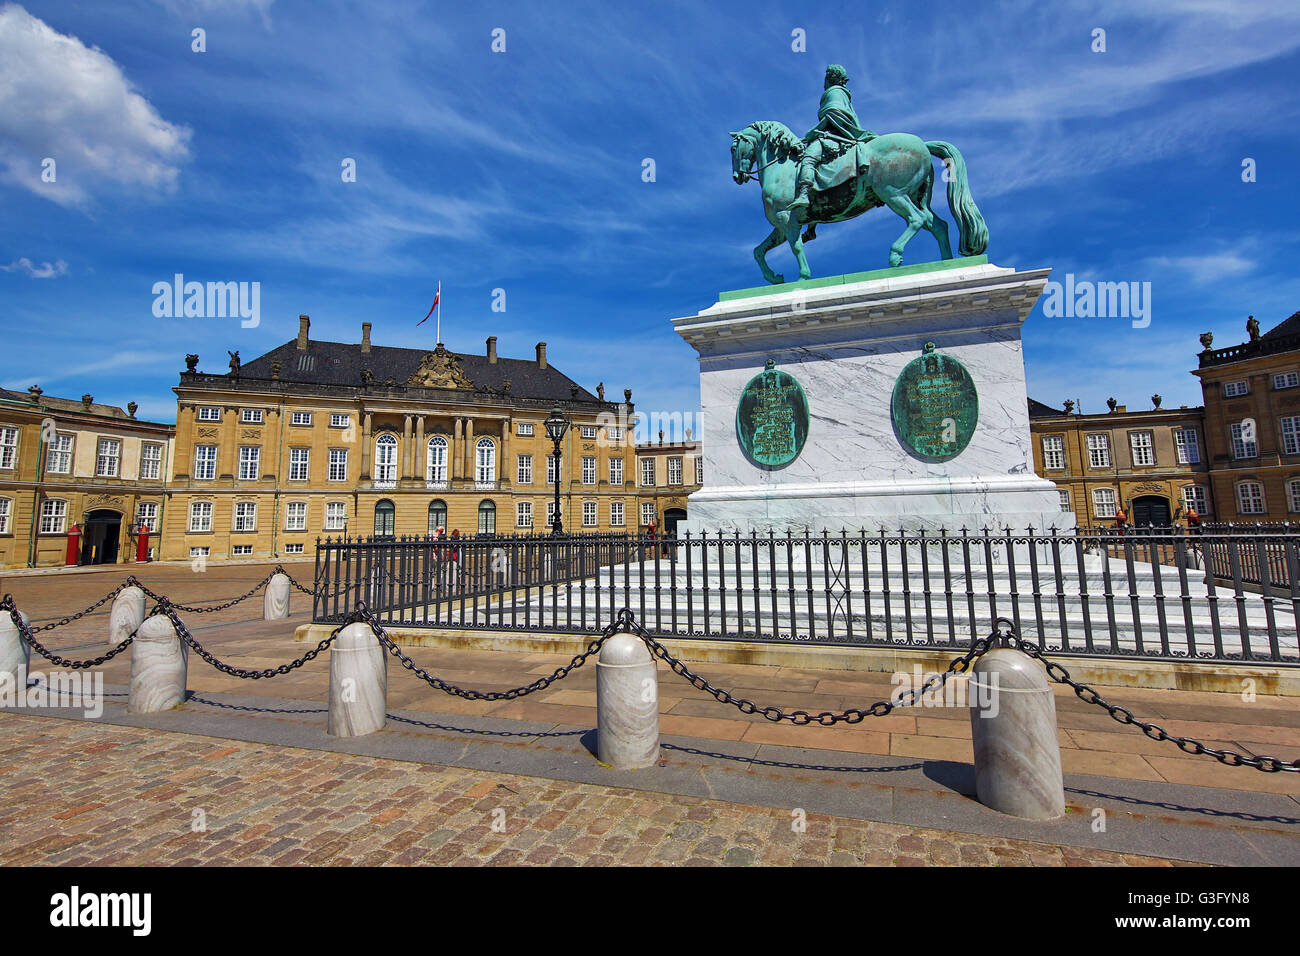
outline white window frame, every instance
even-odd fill
[[[53,440],[50,444],[47,452],[46,469],[47,474],[67,475],[71,473],[75,450],[75,434],[66,432],[56,432]],[[61,467],[56,467],[56,460],[61,463]]]
[[[582,484],[587,485],[594,485],[597,481],[597,460],[596,456],[582,456],[581,475]]]
[[[1094,516],[1099,519],[1115,519],[1118,509],[1118,500],[1115,490],[1111,488],[1097,488],[1092,491],[1093,498]]]
[[[518,454],[517,460],[516,482],[521,485],[531,485],[533,478],[533,455]]]
[[[704,471],[703,456],[694,456],[695,467],[696,483],[700,485],[704,484]]]
[[[324,531],[341,531],[346,529],[347,521],[347,502],[332,501],[325,504],[325,520]]]
[[[156,442],[141,442],[141,451],[139,475],[141,480],[160,480],[162,472],[163,445]]]
[[[292,411],[291,416],[290,425],[300,427],[311,426],[313,417],[313,413],[304,411]]]
[[[12,533],[13,498],[0,497],[0,534],[6,535]]]
[[[441,488],[446,486],[448,478],[449,443],[445,437],[440,435],[431,436],[426,443],[425,479],[426,487]]]
[[[668,486],[681,486],[683,483],[683,459],[679,456],[671,456],[667,458],[667,482]]]
[[[334,428],[346,428],[350,426],[351,422],[351,414],[331,413],[330,418],[329,427]]]
[[[1208,495],[1208,489],[1202,485],[1190,484],[1182,487],[1181,496],[1184,509],[1194,508],[1200,517],[1204,518],[1209,512]]]
[[[196,420],[204,422],[219,422],[222,420],[221,407],[217,406],[199,406],[197,409]]]
[[[1267,510],[1262,482],[1253,479],[1238,481],[1234,487],[1234,495],[1236,499],[1238,514],[1251,515],[1265,514]]]
[[[1200,463],[1199,436],[1194,428],[1174,429],[1175,444],[1177,453],[1177,460],[1179,464],[1196,464]]]
[[[120,478],[121,470],[121,458],[122,440],[117,438],[99,437],[97,443],[95,477]]]
[[[304,553],[304,544],[300,542],[298,543],[285,543],[284,548],[284,554],[300,554]]]
[[[606,427],[606,438],[611,442],[620,443],[623,439],[623,428],[615,426]]]
[[[1237,460],[1251,459],[1258,457],[1258,445],[1257,441],[1246,442],[1243,436],[1243,422],[1230,423],[1230,440],[1233,458]]]
[[[0,426],[0,469],[11,470],[16,469],[18,457],[19,428],[12,426]]]
[[[1047,435],[1042,437],[1042,446],[1043,466],[1045,470],[1065,470],[1065,459],[1064,438],[1060,435]]]
[[[534,437],[534,424],[532,423],[519,422],[517,425],[516,435],[522,437]]]
[[[1276,390],[1281,390],[1293,388],[1300,386],[1300,372],[1294,371],[1279,373],[1273,375],[1273,388]]]
[[[552,454],[547,454],[547,485],[553,485],[558,480],[563,481],[563,457]]]
[[[1134,467],[1151,467],[1156,465],[1153,432],[1145,430],[1131,432],[1129,436],[1131,460]]]
[[[260,408],[243,408],[241,411],[240,424],[262,424],[264,421],[264,410]]]
[[[585,440],[594,439],[598,438],[597,426],[584,424],[580,426],[580,437]]]
[[[256,531],[257,513],[257,502],[236,501],[232,510],[232,531],[239,533],[248,533]]]
[[[375,441],[374,452],[373,486],[377,488],[395,488],[397,483],[398,456],[399,446],[396,436],[386,433],[378,436]]]
[[[1090,469],[1111,468],[1110,442],[1109,435],[1104,433],[1092,433],[1087,435],[1088,458],[1088,465]]]
[[[310,447],[290,447],[288,481],[308,481],[310,476]]]
[[[68,502],[63,499],[46,498],[42,501],[39,520],[39,534],[66,534],[66,523],[68,508]]]
[[[646,527],[657,518],[657,509],[654,501],[642,501],[640,508],[640,526]]]
[[[187,529],[189,533],[205,533],[213,531],[214,503],[210,501],[191,501],[188,513]]]
[[[523,529],[531,529],[533,526],[533,502],[526,500],[521,500],[516,503],[516,527]]]
[[[1230,398],[1243,396],[1249,394],[1249,384],[1248,380],[1240,380],[1242,381],[1225,382],[1223,386],[1223,393],[1225,398]]]
[[[251,556],[253,553],[253,544],[234,544],[231,551],[232,557],[238,557]]]
[[[211,549],[210,546],[192,546],[189,550],[189,554],[190,558],[206,557],[210,556]]]
[[[333,482],[346,482],[348,478],[348,449],[330,448],[329,453],[327,480]]]
[[[625,527],[625,505],[624,501],[615,499],[609,502],[610,527]]]
[[[1060,510],[1063,512],[1071,512],[1071,493],[1069,489],[1062,488],[1058,488],[1058,493],[1060,504]]]
[[[1282,454],[1291,455],[1300,454],[1300,416],[1284,416],[1279,419],[1279,430],[1282,441]]]
[[[492,438],[482,437],[475,442],[475,478],[476,488],[482,490],[489,490],[495,488],[496,482],[496,443]]]
[[[218,446],[214,444],[199,444],[194,446],[193,479],[198,480],[214,480],[217,474]],[[206,453],[210,452],[210,456]]]
[[[611,458],[609,461],[609,468],[610,482],[611,486],[620,487],[624,485],[624,458]]]
[[[546,528],[550,529],[554,523],[555,503],[553,499],[547,499],[546,504]],[[559,512],[562,521],[565,516],[564,501],[561,499]]]
[[[582,527],[598,527],[598,502],[594,500],[584,500],[582,504]]]
[[[158,528],[159,506],[157,502],[141,501],[137,503],[136,516],[136,523],[147,530],[152,534],[157,534]]]
[[[239,446],[238,481],[255,481],[260,479],[260,458],[261,446]]]
[[[640,462],[639,466],[641,481],[641,487],[655,487],[656,478],[657,478],[656,460],[652,457],[638,459]]]
[[[305,531],[307,518],[307,501],[291,501],[286,503],[285,520],[285,531]]]

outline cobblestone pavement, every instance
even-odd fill
[[[795,808],[770,808],[422,764],[244,743],[100,724],[1,714],[0,724],[0,865],[276,864],[595,865],[920,865],[1169,866],[1169,861],[1113,852],[870,822],[808,812],[804,832],[797,832]]]

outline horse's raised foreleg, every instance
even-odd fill
[[[786,238],[781,229],[774,227],[772,231],[753,251],[754,256],[766,280],[773,284],[781,284],[785,281],[783,275],[777,274],[771,270],[766,261],[766,253],[778,245]]]
[[[898,267],[902,262],[902,253],[915,234],[926,225],[926,216],[907,195],[897,193],[881,197],[889,207],[907,222],[907,227],[902,234],[890,247],[889,267]]]

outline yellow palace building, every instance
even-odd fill
[[[263,558],[313,554],[317,536],[425,535],[440,527],[466,534],[544,533],[550,530],[556,464],[543,421],[557,406],[569,421],[560,454],[561,516],[566,531],[637,531],[640,513],[630,389],[621,402],[605,401],[603,384],[593,395],[549,363],[544,342],[529,360],[499,357],[493,335],[480,355],[372,345],[370,323],[363,323],[359,344],[312,340],[308,315],[302,315],[297,338],[241,365],[236,357],[225,374],[201,372],[192,354],[178,386],[174,469],[162,538],[162,558]]]

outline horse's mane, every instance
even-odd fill
[[[796,136],[788,127],[778,121],[765,121],[753,122],[748,129],[754,129],[758,137],[766,140],[772,145],[788,153],[801,154],[804,147],[802,140]]]

